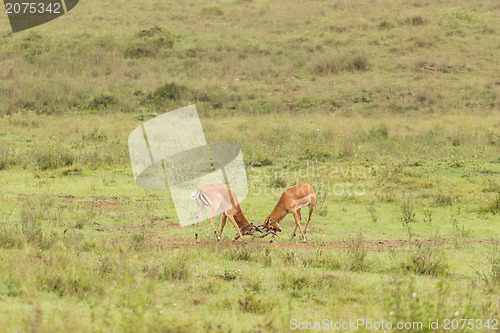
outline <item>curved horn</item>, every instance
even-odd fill
[[[263,232],[263,228],[264,228],[263,224],[262,224],[258,226],[254,226],[260,231]]]
[[[272,231],[268,231],[265,235],[261,236],[257,236],[255,237],[263,238],[269,235],[269,234],[273,234],[275,236],[279,237],[276,233]]]
[[[262,224],[261,226],[256,226],[252,224],[252,225],[254,229],[255,230],[261,233],[263,233],[263,230],[261,228]]]

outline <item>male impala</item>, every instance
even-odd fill
[[[284,191],[274,209],[266,218],[262,226],[268,231],[277,231],[281,233],[282,229],[279,224],[287,214],[292,213],[295,219],[296,225],[292,238],[294,238],[298,227],[302,235],[304,244],[306,240],[305,234],[311,218],[316,202],[316,195],[314,190],[311,185],[302,183],[294,186]],[[300,209],[305,206],[309,206],[309,218],[304,230],[303,231],[300,223],[301,217]],[[275,237],[275,233],[270,240],[273,242]]]
[[[196,235],[195,233],[196,242],[199,243],[198,234],[198,223],[200,219],[203,208],[207,205],[210,209],[207,218],[218,240],[221,240],[222,233],[226,223],[227,217],[232,222],[237,232],[234,239],[236,240],[244,235],[253,235],[254,231],[262,232],[259,228],[248,222],[241,209],[238,201],[234,193],[222,185],[216,184],[209,184],[204,186],[203,186],[196,192],[192,193],[191,198],[195,200],[198,206],[196,225]],[[212,218],[218,210],[223,215],[220,236],[218,234],[213,223]],[[274,232],[269,232],[261,237],[264,237],[271,233],[274,234]]]

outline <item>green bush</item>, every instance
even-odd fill
[[[178,84],[173,82],[167,82],[161,86],[156,89],[155,92],[149,95],[149,100],[160,104],[166,101],[170,101],[174,102],[180,100],[184,93],[188,91],[187,87]]]
[[[432,244],[428,245],[418,244],[411,251],[407,260],[402,263],[402,268],[418,275],[423,275],[438,276],[447,273],[448,265],[445,256],[438,246]]]
[[[138,39],[125,49],[124,54],[125,58],[135,58],[135,59],[147,57],[154,57],[160,54],[164,50],[168,50],[173,48],[176,38],[175,36],[161,27],[156,26],[151,28],[141,30],[137,35]]]
[[[107,109],[112,106],[116,105],[119,102],[113,94],[108,92],[109,93],[104,93],[91,99],[91,100],[88,105],[88,108],[92,110],[100,110]]]

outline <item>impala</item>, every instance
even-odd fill
[[[209,184],[203,186],[196,192],[192,193],[191,199],[195,199],[198,207],[195,238],[197,243],[199,243],[198,232],[198,224],[204,207],[207,206],[210,208],[207,218],[218,240],[221,240],[222,233],[226,223],[227,217],[231,221],[237,231],[234,240],[241,238],[245,235],[253,235],[254,231],[262,232],[262,230],[254,225],[248,222],[241,209],[238,201],[233,192],[232,192],[224,186],[217,184]],[[222,224],[220,233],[220,237],[217,231],[212,220],[213,217],[217,211],[222,213]],[[275,234],[274,232],[269,230],[266,234],[260,237],[262,238],[270,234]]]
[[[311,218],[316,202],[316,195],[314,190],[311,185],[300,183],[284,191],[275,207],[270,214],[266,217],[262,226],[267,231],[271,230],[272,231],[281,232],[282,230],[279,224],[285,217],[287,214],[292,213],[295,219],[296,225],[292,237],[294,239],[298,227],[302,235],[304,244],[306,240],[305,234]],[[304,230],[302,230],[300,209],[305,206],[309,206],[309,218]],[[273,242],[276,235],[274,233],[270,241]]]

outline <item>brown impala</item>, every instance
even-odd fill
[[[209,184],[203,186],[196,192],[191,194],[191,199],[196,200],[198,210],[196,224],[196,231],[195,238],[197,243],[199,243],[198,234],[198,223],[200,219],[203,208],[207,205],[210,209],[207,218],[218,240],[221,240],[223,230],[225,226],[227,217],[232,222],[237,232],[234,239],[236,240],[244,235],[253,235],[254,231],[262,232],[262,230],[254,225],[248,222],[241,209],[235,194],[225,187],[219,184]],[[217,211],[223,214],[220,236],[218,234],[213,223],[212,218]],[[270,234],[276,234],[269,230],[262,238]]]
[[[270,214],[266,217],[262,226],[268,231],[282,232],[282,229],[279,224],[287,214],[292,213],[295,219],[296,225],[292,238],[294,238],[298,227],[302,235],[304,244],[306,240],[305,234],[311,218],[316,202],[316,195],[314,190],[311,185],[302,183],[294,186],[284,191],[275,207]],[[303,231],[300,223],[301,219],[300,209],[305,206],[309,206],[309,218],[304,230]],[[276,235],[274,234],[270,241],[273,242]]]

